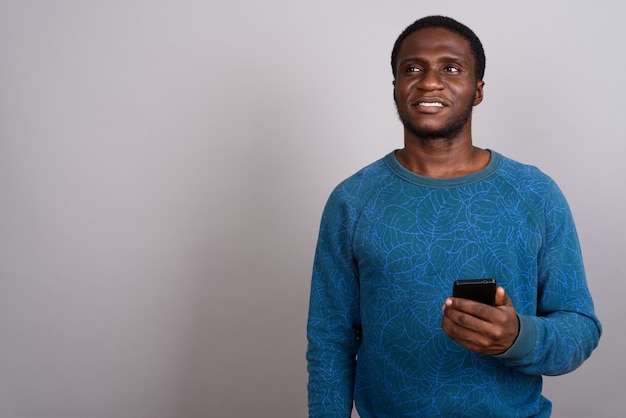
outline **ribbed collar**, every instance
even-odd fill
[[[392,172],[401,178],[416,185],[432,188],[453,188],[463,186],[480,181],[494,174],[500,166],[502,161],[502,155],[489,149],[491,155],[490,160],[487,166],[479,171],[463,176],[451,178],[434,178],[422,176],[412,172],[400,164],[396,157],[396,149],[384,157],[385,162]]]

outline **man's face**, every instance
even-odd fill
[[[473,107],[482,101],[484,83],[475,77],[475,60],[472,53],[469,41],[463,37],[445,28],[425,28],[412,33],[403,41],[397,57],[396,79],[394,81],[394,96],[399,116],[407,131],[414,136],[423,139],[438,138],[451,139],[472,128],[470,122]]]

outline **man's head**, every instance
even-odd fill
[[[399,117],[405,128],[405,138],[452,140],[458,138],[471,141],[471,122],[472,108],[482,102],[483,92],[484,54],[479,40],[469,29],[452,19],[436,16],[419,20],[404,31],[395,44],[392,60],[394,72],[394,97]]]
[[[421,29],[428,28],[444,28],[456,33],[465,38],[470,44],[475,63],[475,74],[477,80],[482,80],[484,76],[486,61],[484,49],[480,40],[470,28],[451,18],[443,16],[427,16],[416,21],[405,29],[399,36],[396,41],[392,50],[391,61],[392,71],[394,78],[397,76],[397,60],[398,54],[403,42],[408,36]]]

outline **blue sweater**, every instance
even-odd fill
[[[348,418],[354,401],[361,417],[523,417],[551,415],[551,403],[541,395],[542,375],[566,374],[579,366],[598,344],[601,329],[586,282],[581,253],[574,223],[564,196],[551,179],[534,167],[523,165],[492,151],[488,166],[475,174],[449,179],[436,179],[419,176],[399,165],[393,152],[345,180],[333,191],[324,210],[314,262],[308,325],[309,416]],[[494,277],[512,298],[520,320],[520,334],[512,347],[501,355],[489,356],[473,353],[450,339],[441,329],[442,307],[456,279]]]

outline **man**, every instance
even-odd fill
[[[510,417],[550,416],[552,403],[541,395],[542,375],[558,375],[577,369],[597,345],[602,331],[587,286],[577,235],[565,198],[551,179],[534,167],[520,164],[494,152],[473,146],[471,132],[472,108],[483,100],[485,57],[481,42],[469,28],[450,18],[433,16],[416,21],[399,36],[392,53],[393,85],[398,114],[404,126],[404,146],[345,180],[333,191],[324,210],[314,264],[308,327],[309,412],[311,417],[349,417],[354,402],[361,417],[427,417],[431,416]],[[498,284],[494,306],[450,296],[454,280],[471,278],[497,278]]]

